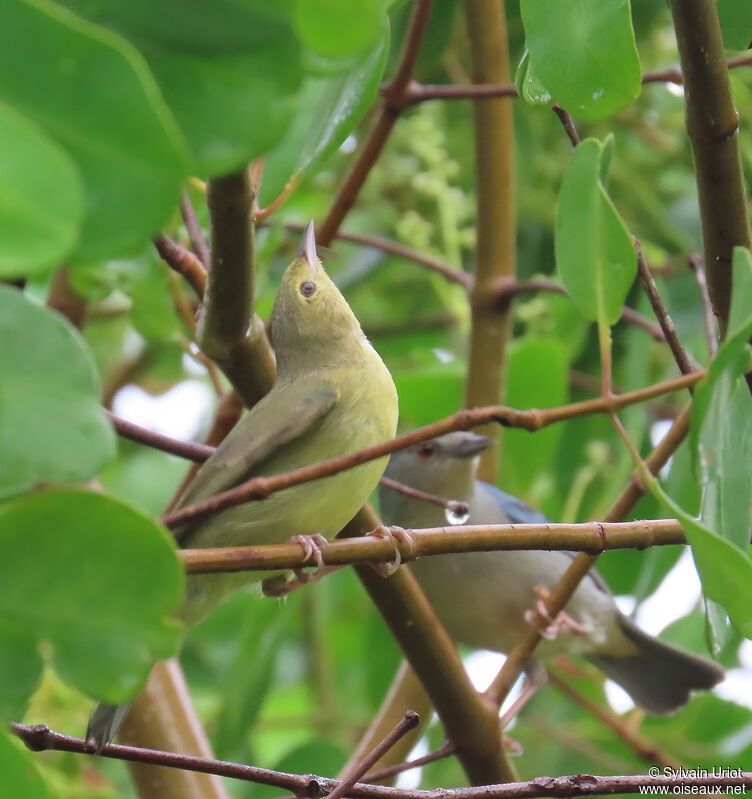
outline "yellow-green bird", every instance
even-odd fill
[[[278,474],[371,446],[394,437],[398,413],[397,393],[391,375],[364,334],[349,305],[324,270],[316,254],[313,222],[306,228],[297,257],[286,270],[276,297],[271,322],[278,373],[272,390],[246,414],[196,474],[179,499],[179,508],[209,497],[255,477]],[[174,531],[180,546],[196,548],[282,543],[295,535],[334,537],[358,511],[376,487],[388,459],[382,458],[326,478],[285,489],[263,500],[242,504]],[[189,575],[180,617],[188,627],[205,617],[220,601],[235,590],[269,577],[271,573]],[[127,707],[99,704],[90,717],[87,737],[100,749],[113,738],[127,712]]]

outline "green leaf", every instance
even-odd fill
[[[294,175],[300,176],[311,171],[334,152],[354,129],[373,103],[383,74],[389,47],[388,27],[384,27],[385,34],[374,49],[344,74],[326,78],[309,77],[304,84],[296,117],[286,134],[265,159],[261,201],[263,206],[269,203],[280,194],[288,180]]]
[[[361,53],[372,48],[379,36],[379,32],[386,22],[382,0],[361,0],[357,3],[353,3],[348,0],[296,0],[294,15],[295,26],[300,39],[317,54],[326,58],[335,59],[344,58]]]
[[[45,271],[58,265],[70,252],[76,243],[83,214],[82,189],[76,167],[67,153],[29,121],[0,102],[0,239],[0,277],[13,277]]]
[[[748,0],[717,0],[717,10],[721,26],[725,47],[730,50],[736,50],[740,51],[748,49],[752,40],[752,7]]]
[[[146,241],[166,220],[175,206],[186,167],[183,141],[143,61],[132,47],[122,39],[87,23],[47,0],[7,0],[3,5],[0,26],[0,98],[30,118],[70,153],[82,178],[85,195],[85,214],[75,258],[113,257],[127,252]],[[29,53],[33,53],[33,69],[29,62]]]
[[[525,409],[557,406],[566,403],[568,395],[568,361],[566,347],[555,339],[529,338],[515,341],[509,350],[507,380],[508,387],[505,403],[511,407]],[[501,485],[509,492],[524,495],[529,491],[533,482],[548,466],[563,431],[562,425],[554,425],[535,433],[534,443],[528,431],[511,429],[504,430],[502,450],[503,464]]]
[[[515,76],[515,83],[518,94],[527,104],[534,106],[543,105],[547,105],[551,103],[551,95],[541,81],[534,69],[530,59],[529,49],[525,48]]]
[[[695,390],[690,431],[697,480],[704,487],[700,518],[711,529],[745,553],[749,550],[752,521],[749,514],[752,503],[752,473],[749,468],[752,458],[752,397],[743,375],[749,363],[747,343],[752,333],[752,255],[746,248],[737,247],[733,255],[733,293],[728,335],[708,370],[708,374]]]
[[[20,743],[3,730],[0,730],[0,773],[2,777],[3,793],[16,799],[49,799],[50,795],[30,753],[24,750]]]
[[[288,3],[269,3],[262,0],[217,0],[209,6],[200,0],[161,2],[158,14],[149,0],[134,0],[128,3],[93,4],[88,0],[65,0],[67,5],[88,18],[123,35],[137,48],[146,60],[161,91],[191,149],[195,171],[210,175],[225,174],[271,149],[286,131],[293,113],[302,76],[300,47],[293,30]]]
[[[75,329],[61,316],[29,301],[21,291],[0,285],[0,453],[0,497],[22,491],[38,482],[83,480],[92,477],[114,454],[114,433],[99,405],[101,391],[91,355]]]
[[[165,616],[176,609],[183,596],[184,573],[169,535],[149,518],[108,497],[83,491],[53,491],[29,496],[6,505],[0,513],[0,646],[2,671],[11,677],[0,685],[0,705],[3,711],[18,704],[17,682],[29,688],[26,670],[38,673],[42,651],[67,682],[97,698],[116,703],[131,698],[143,684],[155,659],[168,657],[175,652],[179,638],[179,625]],[[26,661],[7,653],[16,651],[20,641]],[[29,638],[34,640],[35,650],[28,647]]]
[[[602,182],[601,161],[605,145],[593,138],[582,141],[575,151],[564,178],[559,196],[555,226],[555,249],[557,266],[561,280],[572,299],[586,317],[593,320],[601,319],[611,326],[619,319],[625,300],[636,274],[636,254],[630,235],[607,194]]]
[[[530,58],[535,74],[557,102],[571,113],[587,121],[593,121],[610,116],[630,104],[639,94],[641,87],[641,73],[631,21],[629,0],[580,0],[576,3],[564,3],[559,0],[521,0],[520,6]]]
[[[752,560],[729,542],[683,511],[679,506],[671,503],[692,548],[693,557],[702,583],[703,592],[706,597],[722,605],[726,610],[733,626],[745,637],[752,638]]]

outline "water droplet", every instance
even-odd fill
[[[459,513],[448,507],[445,510],[445,515],[447,522],[451,525],[462,525],[466,523],[469,517],[469,512],[466,506],[463,507],[464,513]]]

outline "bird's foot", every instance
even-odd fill
[[[543,586],[535,586],[535,592],[538,597],[535,604],[535,608],[527,610],[524,615],[525,621],[538,627],[540,631],[541,636],[547,640],[554,640],[563,630],[567,630],[577,635],[588,635],[588,630],[563,610],[553,619],[549,613],[546,604],[550,596],[550,590]]]
[[[524,755],[524,748],[517,740],[507,735],[502,735],[502,747],[513,757],[518,757]]]
[[[407,545],[411,554],[414,549],[415,544],[410,534],[402,528],[397,526],[387,527],[382,525],[368,535],[390,541],[394,547],[394,558],[389,562],[381,562],[371,564],[375,571],[382,577],[388,577],[394,574],[399,568],[402,562],[402,556],[399,548],[397,544],[400,542]]]
[[[288,543],[297,543],[301,545],[303,549],[303,561],[314,560],[316,567],[312,572],[305,572],[302,567],[293,570],[297,580],[302,584],[313,582],[319,579],[324,573],[323,553],[329,542],[325,537],[319,534],[309,536],[303,535],[297,535],[290,538]]]

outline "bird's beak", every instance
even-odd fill
[[[468,432],[464,434],[461,440],[451,446],[452,454],[456,457],[468,458],[478,455],[493,445],[493,440],[489,437]]]
[[[297,256],[305,259],[309,265],[317,271],[320,270],[320,262],[317,256],[314,223],[311,219],[305,229],[298,249]]]

